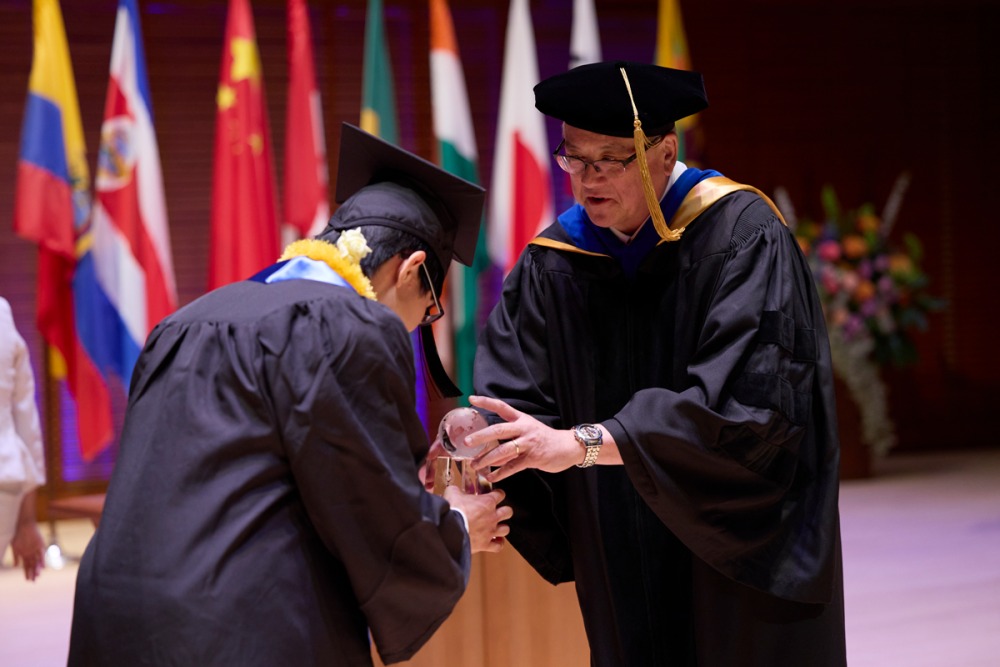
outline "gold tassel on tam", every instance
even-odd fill
[[[646,157],[646,148],[650,143],[642,128],[626,71],[624,67],[620,68],[630,99],[634,116],[634,136],[635,150],[642,180],[645,199],[655,228],[659,236],[666,241],[676,241],[680,239],[683,229],[671,230],[664,218],[661,210],[659,201],[654,190]]]

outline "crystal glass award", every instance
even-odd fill
[[[465,437],[489,425],[478,411],[469,407],[462,407],[451,410],[443,417],[439,426],[436,444],[440,443],[441,448],[445,454],[434,461],[435,493],[441,493],[446,485],[457,485],[465,492],[471,494],[488,493],[492,488],[491,483],[471,465],[471,460],[483,452],[495,446],[497,441],[488,441],[475,448],[469,448],[464,443]]]

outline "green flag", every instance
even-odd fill
[[[384,27],[382,4],[382,0],[369,0],[367,8],[363,71],[362,105],[360,127],[364,130],[394,144],[399,144],[397,116],[392,71]]]

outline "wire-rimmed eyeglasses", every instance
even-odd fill
[[[432,297],[433,305],[428,307],[423,318],[419,325],[428,325],[433,323],[440,319],[445,313],[434,288],[433,283],[425,262],[422,262],[420,265],[423,269]]]
[[[602,158],[598,160],[590,161],[577,156],[568,155],[558,153],[564,147],[565,139],[563,139],[552,155],[561,169],[570,174],[575,175],[583,173],[589,165],[596,172],[614,176],[624,173],[628,165],[637,159],[637,153],[633,153],[630,157],[623,159]],[[652,148],[662,141],[663,137],[661,136],[650,141],[646,148]]]

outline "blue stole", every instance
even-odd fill
[[[559,216],[557,220],[570,238],[573,245],[583,250],[610,256],[617,260],[628,279],[634,278],[641,262],[646,256],[661,240],[652,223],[647,219],[636,236],[627,244],[623,242],[609,229],[598,227],[589,220],[582,205],[576,204]],[[722,176],[719,172],[712,170],[701,170],[689,167],[683,172],[669,189],[660,204],[664,219],[669,223],[692,188],[701,181],[708,178]]]
[[[326,263],[303,256],[299,256],[279,262],[266,268],[248,279],[257,282],[269,284],[295,279],[306,279],[346,287],[355,291],[352,286]]]

